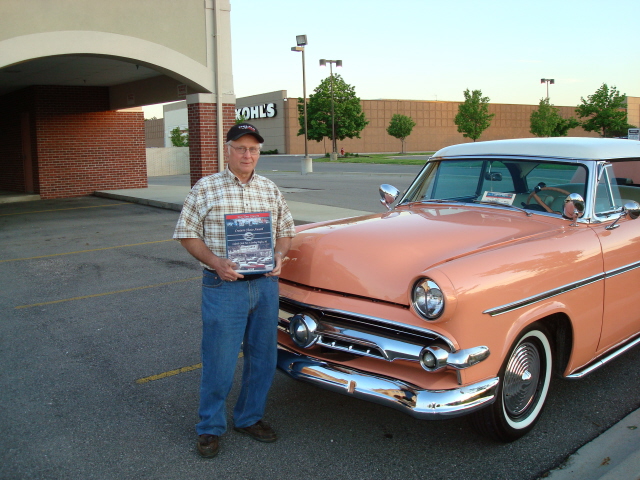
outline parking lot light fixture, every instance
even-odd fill
[[[297,35],[296,40],[297,46],[290,49],[293,51],[302,53],[302,66],[303,88],[303,100],[304,148],[305,153],[301,165],[301,174],[313,173],[312,160],[308,153],[308,137],[307,114],[306,82],[305,65],[305,46],[307,43],[306,35]]]
[[[542,78],[540,83],[546,83],[546,97],[548,101],[549,99],[549,84],[554,84],[555,82],[555,80],[554,79],[550,79]]]
[[[330,67],[331,91],[331,105],[332,127],[332,146],[331,161],[337,161],[337,147],[336,136],[335,123],[334,100],[333,77],[332,67],[334,63],[338,67],[342,67],[342,60],[334,60],[320,59],[319,63],[322,68],[328,63]]]

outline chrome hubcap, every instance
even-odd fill
[[[517,346],[510,359],[505,370],[503,389],[503,400],[505,409],[508,415],[513,418],[523,415],[532,404],[537,392],[540,375],[541,364],[540,353],[534,344],[525,342]]]

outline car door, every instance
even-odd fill
[[[638,306],[640,295],[637,287],[640,283],[640,222],[626,217],[619,219],[621,208],[627,201],[640,201],[640,161],[616,162],[606,166],[598,184],[595,201],[595,217],[604,221],[592,226],[601,243],[603,256],[603,270],[605,274],[605,282],[602,332],[598,352],[602,352],[632,336],[640,331],[640,310]]]

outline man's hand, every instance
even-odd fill
[[[239,266],[232,261],[226,258],[216,257],[210,266],[214,269],[223,280],[228,281],[234,281],[240,278],[244,278],[244,276],[236,272],[235,268]]]
[[[285,261],[287,252],[288,252],[291,246],[291,237],[282,237],[277,240],[275,245],[274,260],[275,262],[274,269],[270,272],[264,275],[266,276],[279,276],[281,272],[282,267]]]
[[[276,254],[274,258],[275,264],[273,270],[265,274],[265,276],[279,276],[280,274],[283,262],[281,255]]]
[[[237,264],[226,258],[222,258],[215,255],[206,245],[203,240],[196,238],[185,238],[180,241],[182,246],[195,258],[208,266],[217,272],[221,279],[227,281],[233,281],[244,277],[233,269],[237,268]]]

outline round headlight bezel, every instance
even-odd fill
[[[314,345],[317,341],[319,337],[318,331],[318,322],[314,317],[306,313],[299,313],[290,318],[289,331],[290,336],[295,344],[302,348],[308,348]]]
[[[412,290],[412,305],[414,310],[423,318],[429,321],[435,320],[441,317],[445,309],[446,304],[444,292],[434,280],[425,277],[416,282]]]

